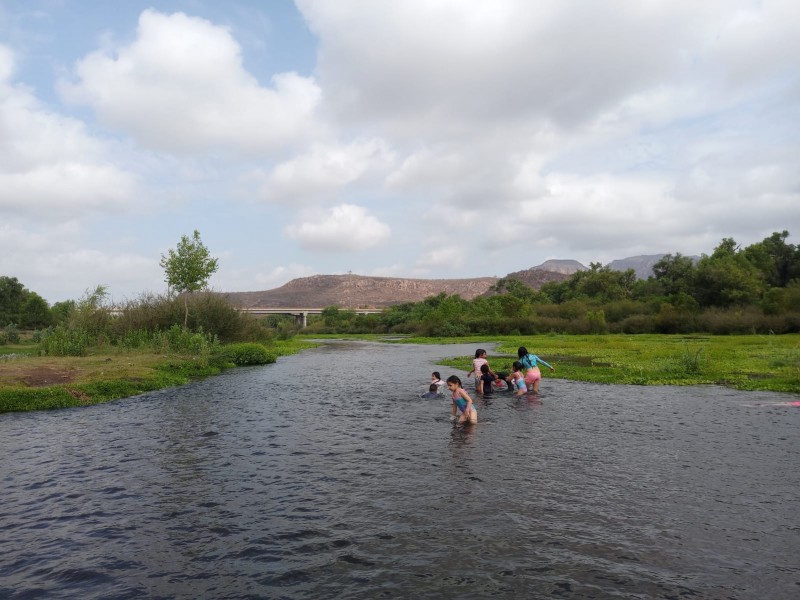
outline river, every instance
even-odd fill
[[[438,358],[473,354],[476,345],[435,346],[340,342],[281,359],[274,365],[238,369],[184,386],[85,408],[1,415],[0,597],[5,598],[508,598],[691,598],[775,600],[800,597],[800,440],[800,408],[786,405],[797,396],[702,387],[652,387],[599,385],[544,378],[539,400],[515,399],[505,393],[478,404],[480,423],[467,429],[450,423],[450,399],[422,400],[432,370],[464,376],[463,372],[435,366]]]

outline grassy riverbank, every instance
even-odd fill
[[[557,367],[556,374],[544,368],[543,376],[602,383],[645,385],[675,385],[716,384],[743,390],[762,390],[800,394],[800,334],[756,336],[613,335],[587,336],[567,335],[470,337],[466,338],[392,338],[376,335],[299,336],[288,341],[275,341],[266,346],[270,361],[315,346],[312,338],[336,338],[382,340],[397,343],[470,343],[478,347],[493,343],[499,344],[489,361],[495,369],[508,368],[515,358],[517,347],[524,346]],[[224,347],[207,357],[175,353],[157,353],[107,348],[82,357],[37,356],[37,345],[29,344],[0,347],[0,412],[59,408],[95,404],[186,383],[195,378],[217,374],[234,366]],[[439,364],[469,371],[473,356],[442,357]]]
[[[436,342],[474,342],[477,348],[482,343],[495,342],[499,343],[494,357],[488,356],[493,369],[508,368],[516,357],[516,350],[521,345],[553,364],[558,371],[554,374],[543,368],[543,376],[602,383],[645,385],[678,385],[717,384],[737,389],[800,393],[800,334],[781,335],[713,336],[701,335],[600,335],[596,336],[554,335],[484,338],[452,338]],[[444,359],[439,364],[470,370],[472,355]],[[426,338],[409,338],[403,342],[426,343],[433,341]]]
[[[224,369],[233,368],[236,364],[224,345],[208,356],[201,356],[177,353],[168,354],[138,351],[126,351],[115,347],[96,349],[88,356],[38,356],[36,345],[23,344],[0,347],[0,413],[5,412],[61,408],[94,404],[187,383],[192,379],[218,374]],[[292,354],[314,346],[312,342],[294,339],[285,341],[273,341],[261,350],[267,357],[260,362],[273,362],[280,356]]]

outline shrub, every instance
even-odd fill
[[[255,343],[236,343],[224,347],[221,353],[225,358],[237,366],[259,365],[275,363],[276,358],[273,354],[269,353],[263,345]]]
[[[421,335],[435,337],[462,337],[469,334],[468,328],[462,322],[440,321],[428,322],[422,324]]]
[[[72,329],[59,325],[54,330],[49,330],[43,334],[39,349],[39,354],[46,356],[85,356],[90,345],[91,337],[88,331],[84,329]]]
[[[142,329],[135,330],[124,332],[121,337],[117,339],[117,344],[122,347],[128,349],[133,349],[154,348],[156,345],[156,337],[152,332]]]
[[[595,334],[603,334],[608,333],[608,329],[605,318],[605,314],[603,310],[599,310],[595,311],[587,311],[586,317],[588,324],[590,333]]]
[[[4,331],[7,341],[3,343],[17,344],[20,340],[19,330],[16,324],[11,323],[6,326]]]
[[[684,352],[680,357],[678,362],[683,371],[688,374],[696,375],[702,372],[704,366],[703,353],[704,349],[701,347],[695,350],[689,348],[688,344],[684,344]]]
[[[607,323],[618,323],[635,316],[643,315],[648,313],[648,308],[645,304],[629,300],[621,300],[605,304],[603,309]]]
[[[644,315],[631,315],[620,322],[615,329],[617,331],[628,334],[636,334],[653,333],[655,328],[652,317]]]
[[[166,350],[170,350],[176,352],[183,352],[196,355],[208,355],[213,348],[219,345],[219,341],[215,336],[201,332],[194,332],[184,329],[182,326],[175,324],[162,334],[162,348],[164,347],[163,342],[166,342]]]
[[[32,343],[40,344],[44,337],[53,331],[53,327],[49,327],[46,329],[42,329],[36,330],[32,333],[31,338]]]
[[[187,299],[189,307],[189,330],[202,331],[218,338],[223,342],[240,341],[268,341],[272,335],[270,329],[253,316],[239,311],[222,296],[211,292],[191,294]],[[131,332],[146,331],[152,332],[169,330],[173,325],[183,325],[184,309],[182,298],[145,294],[136,300],[127,302],[121,309],[121,313],[111,324],[114,338],[124,340]]]

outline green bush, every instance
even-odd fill
[[[655,328],[652,318],[646,315],[640,315],[632,315],[622,320],[615,329],[615,332],[619,332],[629,334],[638,334],[653,333]]]
[[[180,325],[172,325],[167,331],[163,333],[162,340],[166,341],[167,349],[176,352],[183,352],[196,355],[208,355],[213,348],[219,345],[218,339],[213,335],[183,329]]]
[[[36,330],[32,333],[31,340],[32,342],[38,344],[48,335],[53,332],[53,327],[47,327],[49,328]]]
[[[18,344],[20,341],[19,328],[14,323],[6,325],[4,333],[6,341],[2,343]]]
[[[155,348],[157,344],[156,341],[156,336],[152,332],[142,329],[133,330],[125,332],[118,338],[117,343],[118,346],[128,349],[134,349]]]
[[[70,329],[60,325],[55,328],[46,332],[42,337],[39,348],[39,354],[45,356],[86,356],[91,340],[89,332],[83,329]]]
[[[608,333],[608,327],[605,318],[605,314],[603,310],[599,310],[595,311],[587,311],[586,318],[589,328],[591,334],[604,334]]]
[[[202,331],[214,336],[223,342],[242,341],[268,341],[272,335],[270,328],[253,316],[239,311],[222,296],[211,292],[193,293],[187,298],[189,307],[189,329],[193,331]],[[169,330],[173,325],[183,325],[184,310],[182,298],[146,294],[122,306],[120,314],[111,322],[112,338],[122,340],[131,335],[127,343],[134,343],[140,331],[156,332]]]
[[[263,345],[256,343],[238,343],[225,346],[222,350],[221,355],[227,360],[238,366],[259,365],[274,363],[277,359],[273,354],[269,353]]]

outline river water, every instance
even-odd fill
[[[800,597],[800,440],[800,408],[787,405],[797,396],[733,391],[717,387],[644,387],[597,385],[544,378],[539,400],[515,399],[505,393],[477,404],[481,422],[467,429],[450,423],[450,400],[421,400],[432,370],[464,376],[463,372],[435,366],[437,358],[473,354],[475,346],[424,346],[339,341],[262,367],[238,369],[189,385],[87,408],[0,415],[0,598],[664,598],[775,599]]]

